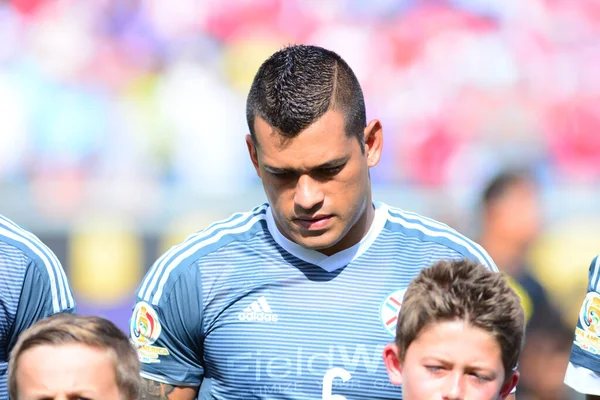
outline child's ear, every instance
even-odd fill
[[[402,385],[402,365],[399,356],[399,350],[395,343],[390,343],[384,347],[382,356],[386,367],[390,382],[396,385]]]
[[[516,386],[518,382],[519,378],[519,372],[515,370],[515,371],[512,372],[511,376],[507,379],[503,385],[500,390],[499,397],[501,399],[506,399],[511,393]]]

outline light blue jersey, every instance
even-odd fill
[[[492,260],[480,246],[441,223],[378,203],[374,221],[367,235],[355,246],[330,256],[305,249],[283,237],[276,227],[270,207],[265,204],[248,213],[236,215],[192,236],[181,244],[170,249],[151,268],[139,288],[131,322],[131,336],[138,349],[144,377],[173,385],[202,387],[200,399],[328,399],[332,400],[401,399],[401,388],[390,385],[382,358],[382,350],[394,337],[397,317],[404,291],[417,274],[436,260],[467,257],[476,259],[496,271]]]
[[[75,312],[75,303],[65,273],[59,261],[52,251],[35,236],[5,217],[0,216],[0,399],[7,399],[7,372],[8,356],[20,333],[37,321],[51,315],[62,312]]]

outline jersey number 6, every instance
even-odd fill
[[[333,379],[337,378],[341,378],[342,382],[347,382],[351,378],[351,374],[345,369],[340,367],[336,367],[328,370],[325,374],[323,378],[322,395],[322,400],[347,400],[345,396],[340,395],[336,395],[332,394]]]

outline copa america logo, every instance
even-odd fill
[[[156,312],[147,302],[140,301],[135,306],[130,324],[131,339],[137,344],[144,345],[151,345],[157,340],[161,332],[161,325]]]
[[[600,337],[600,294],[593,292],[589,292],[586,296],[580,311],[579,319],[581,325],[584,330],[594,334]]]

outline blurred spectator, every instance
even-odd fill
[[[480,244],[487,250],[496,263],[499,269],[507,275],[511,284],[521,298],[527,320],[527,336],[520,363],[521,379],[519,386],[519,398],[534,399],[561,399],[567,397],[567,391],[562,382],[562,376],[567,365],[570,346],[570,330],[563,324],[561,314],[551,302],[545,289],[531,271],[527,259],[529,249],[540,233],[542,221],[541,206],[537,185],[533,177],[526,171],[503,171],[489,181],[482,195],[482,229],[479,240]]]
[[[522,157],[532,157],[549,170],[550,184],[570,179],[586,182],[600,181],[600,147],[598,139],[600,79],[596,72],[600,59],[594,46],[600,33],[600,12],[595,0],[529,0],[526,5],[514,0],[389,1],[346,0],[319,2],[300,0],[236,0],[228,2],[183,0],[173,4],[155,0],[141,1],[12,0],[0,2],[0,104],[5,112],[0,120],[0,181],[59,180],[73,176],[86,182],[118,180],[120,184],[151,181],[191,189],[192,193],[208,193],[208,187],[226,194],[257,182],[241,155],[245,130],[237,115],[243,115],[243,101],[260,60],[283,45],[294,43],[316,44],[337,50],[357,72],[374,114],[383,115],[391,158],[377,174],[378,183],[439,187],[449,184],[469,185],[471,173],[480,169],[481,160],[466,153],[489,153],[485,160],[493,164],[513,163]],[[212,149],[223,145],[232,152],[227,158]],[[65,200],[65,208],[81,206]]]
[[[532,316],[536,305],[542,306],[548,304],[548,299],[543,287],[532,274],[527,265],[527,253],[531,245],[538,236],[541,228],[541,205],[539,201],[538,189],[533,179],[524,172],[512,171],[508,171],[500,173],[489,181],[483,192],[481,200],[481,230],[478,242],[489,252],[499,269],[509,275],[520,286],[519,291],[521,296],[527,295],[524,304],[528,321]]]

